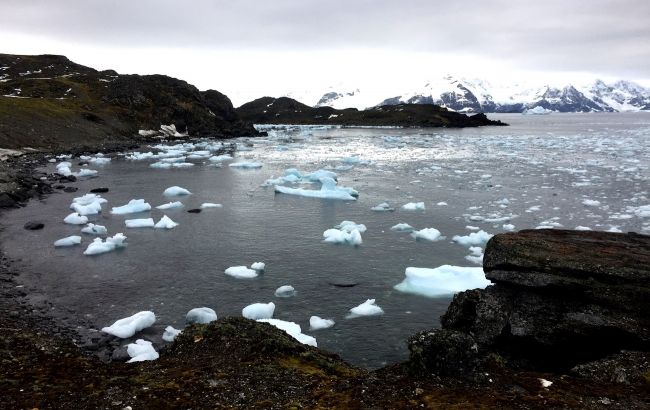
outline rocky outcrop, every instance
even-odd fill
[[[428,104],[410,104],[388,105],[371,108],[364,110],[351,109],[338,110],[331,107],[319,107],[313,108],[287,97],[276,98],[264,97],[242,105],[236,111],[242,119],[251,123],[264,124],[297,124],[351,126],[390,126],[413,127],[473,127],[489,125],[508,125],[502,122],[489,120],[484,114],[469,116],[451,111],[436,105]]]
[[[528,230],[520,232],[496,235],[487,244],[484,259],[485,276],[495,284],[483,290],[471,290],[457,294],[441,320],[442,328],[429,336],[411,341],[412,355],[415,365],[437,371],[467,374],[467,361],[477,363],[476,352],[484,357],[490,353],[498,353],[514,366],[547,371],[563,371],[627,351],[636,351],[647,358],[650,350],[650,237],[631,233],[626,234],[553,230]],[[458,343],[443,343],[451,334],[463,339],[462,346],[473,346],[458,354]],[[456,357],[463,357],[462,367],[444,362],[450,348]]]

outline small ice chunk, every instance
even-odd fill
[[[320,198],[325,199],[348,200],[356,200],[358,196],[358,192],[352,188],[349,187],[337,186],[337,182],[333,179],[328,177],[324,177],[320,179],[321,185],[321,190],[311,190],[300,188],[293,188],[277,185],[274,188],[275,192],[306,197]]]
[[[238,163],[233,163],[229,164],[229,167],[235,168],[246,169],[258,169],[262,167],[263,166],[261,163],[257,162],[236,162]]]
[[[96,176],[98,173],[98,171],[84,168],[77,172],[72,174],[73,175],[77,177],[85,177]]]
[[[210,157],[208,160],[212,162],[222,162],[232,160],[233,158],[232,156],[225,154],[223,155],[219,155]]]
[[[310,319],[310,330],[318,330],[332,327],[335,323],[335,321],[330,319],[324,319],[318,316],[311,316]]]
[[[107,200],[99,195],[91,193],[84,195],[80,197],[76,197],[73,199],[73,203],[76,203],[80,205],[89,205],[95,203],[97,203],[102,204],[107,202]]]
[[[93,255],[105,253],[110,252],[118,248],[124,247],[127,245],[123,241],[127,239],[122,233],[118,233],[112,237],[108,237],[104,242],[101,238],[96,238],[88,247],[84,253],[84,255]]]
[[[216,312],[212,309],[207,307],[192,308],[186,315],[186,323],[191,324],[206,324],[217,320],[217,316]]]
[[[515,225],[511,224],[503,224],[502,226],[503,230],[508,231],[513,231],[515,229]]]
[[[143,361],[148,361],[155,360],[159,358],[159,353],[155,351],[154,347],[153,347],[151,342],[141,339],[137,339],[135,343],[127,344],[127,352],[131,358],[127,363],[131,363]]]
[[[275,308],[275,304],[272,302],[268,303],[256,303],[249,305],[242,309],[242,316],[248,319],[256,320],[261,319],[268,319],[272,318]]]
[[[447,202],[442,201],[440,202],[439,202],[435,205],[440,206],[448,206]]]
[[[328,243],[341,244],[347,244],[353,246],[358,246],[362,244],[362,239],[360,231],[358,229],[354,229],[349,232],[343,229],[329,229],[323,232],[324,242]]]
[[[295,296],[296,292],[293,286],[288,285],[284,285],[279,287],[275,290],[275,296],[278,297],[285,298]]]
[[[64,218],[64,223],[68,224],[77,225],[82,225],[87,223],[88,222],[88,218],[87,216],[83,216],[76,212],[73,212]]]
[[[493,235],[481,230],[477,232],[472,232],[468,235],[463,236],[457,235],[452,238],[453,241],[463,246],[483,246]]]
[[[163,192],[163,195],[168,196],[181,196],[190,195],[191,193],[190,191],[184,188],[177,186],[173,186],[168,188]]]
[[[425,229],[411,232],[411,236],[417,240],[424,240],[432,242],[437,241],[444,239],[441,235],[440,231],[434,228],[423,228]]]
[[[351,309],[350,308],[350,313],[346,318],[352,318],[364,316],[380,315],[384,313],[383,309],[375,304],[375,299],[369,299],[363,303]]]
[[[592,229],[588,227],[584,226],[577,226],[573,229],[579,231],[591,231]]]
[[[290,322],[277,319],[260,319],[256,322],[267,323],[283,331],[301,343],[317,347],[317,343],[315,338],[311,336],[303,334],[300,325],[293,322]]]
[[[542,387],[547,388],[551,386],[554,383],[550,381],[542,378],[539,379],[539,380],[542,386]]]
[[[172,229],[179,225],[164,214],[163,216],[160,220],[160,221],[155,224],[154,227],[160,229]]]
[[[459,292],[471,289],[484,288],[491,284],[485,277],[482,267],[463,267],[447,265],[443,265],[433,269],[427,268],[407,267],[405,273],[406,279],[394,287],[398,291],[430,297],[434,297],[447,296]]]
[[[259,272],[260,271],[264,271],[265,269],[265,263],[261,262],[253,262],[255,263],[251,264],[251,269],[252,269]]]
[[[371,208],[372,211],[381,212],[391,212],[395,210],[395,209],[390,206],[387,202],[383,202],[383,203],[377,205]]]
[[[218,208],[222,208],[223,206],[222,204],[214,203],[202,203],[200,207],[201,209]]]
[[[473,263],[480,265],[482,265],[484,256],[482,247],[475,247],[473,246],[469,248],[470,254],[470,255],[465,256],[465,259]]]
[[[86,227],[82,228],[81,232],[83,233],[95,235],[100,235],[107,234],[107,230],[105,226],[96,225],[92,223],[88,223]]]
[[[182,333],[182,330],[175,329],[175,328],[171,326],[167,326],[163,334],[162,339],[167,342],[173,342],[177,336],[181,333]]]
[[[54,242],[54,246],[57,247],[66,247],[70,246],[79,245],[80,244],[82,239],[81,236],[72,235],[74,236],[69,236],[58,240]]]
[[[110,334],[120,338],[127,338],[131,337],[140,331],[153,325],[156,320],[155,314],[150,311],[141,311],[129,317],[117,320],[111,326],[102,328],[102,332]]]
[[[258,271],[249,268],[245,266],[234,266],[226,269],[224,274],[231,276],[235,278],[254,278],[258,276]]]
[[[412,202],[402,205],[402,209],[404,210],[411,211],[421,210],[425,210],[425,206],[424,202],[420,202],[414,203],[415,202]]]
[[[404,232],[410,232],[414,230],[414,228],[408,224],[406,223],[399,223],[389,228],[393,231]]]
[[[130,200],[128,204],[118,207],[113,207],[111,213],[117,215],[123,215],[133,213],[143,212],[151,210],[151,207],[149,203],[146,203],[144,199],[134,199]]]
[[[179,201],[174,201],[176,202],[171,202],[161,205],[160,205],[155,208],[161,210],[176,209],[181,208],[184,206],[183,203]]]
[[[153,218],[142,218],[140,219],[135,219],[125,220],[125,224],[127,228],[153,228],[154,226],[154,222]]]
[[[582,203],[583,205],[588,206],[597,207],[601,205],[602,204],[598,201],[596,200],[586,199],[582,201]]]
[[[100,213],[102,209],[100,202],[94,202],[87,205],[82,205],[78,203],[73,202],[71,205],[71,209],[75,211],[80,215],[84,216],[89,215],[95,215]]]

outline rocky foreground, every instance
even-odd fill
[[[75,335],[51,322],[46,315],[26,303],[22,290],[16,286],[10,262],[3,259],[0,269],[0,408],[369,408],[474,407],[499,408],[604,408],[641,409],[650,406],[649,330],[650,326],[650,237],[643,235],[550,230],[538,230],[496,235],[486,246],[484,270],[495,284],[484,290],[473,290],[457,294],[442,320],[442,328],[419,333],[409,340],[410,361],[375,371],[353,368],[337,356],[299,343],[275,327],[241,318],[223,318],[208,325],[191,325],[172,344],[162,350],[159,360],[132,364],[103,362],[73,344]]]

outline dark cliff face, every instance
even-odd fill
[[[253,123],[264,124],[299,124],[357,126],[390,126],[413,127],[473,127],[487,125],[507,125],[499,121],[491,121],[483,114],[471,116],[449,111],[439,106],[428,104],[410,104],[388,105],[361,110],[351,109],[338,110],[331,107],[310,107],[295,100],[285,97],[278,98],[264,97],[242,105],[236,111],[243,120]]]
[[[175,124],[180,131],[187,131],[193,136],[224,138],[256,134],[253,128],[240,121],[230,101],[225,95],[213,90],[203,92],[184,81],[162,75],[120,75],[111,70],[99,71],[72,62],[65,57],[52,55],[34,56],[0,55],[0,146],[10,148],[20,148],[25,146],[55,148],[83,144],[95,144],[111,140],[129,140],[141,129],[158,129],[161,124]]]

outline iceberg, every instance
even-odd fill
[[[522,114],[527,115],[547,115],[553,112],[552,110],[549,110],[541,106],[535,106],[537,107],[527,109],[522,112]]]
[[[253,262],[255,263],[251,264],[251,269],[260,272],[265,270],[265,263],[261,262]]]
[[[380,315],[384,313],[383,309],[375,304],[375,299],[369,299],[363,303],[351,309],[350,310],[350,314],[345,318],[354,318],[363,316],[367,316]]]
[[[131,358],[131,359],[126,362],[130,363],[155,360],[159,358],[159,354],[153,347],[151,342],[141,339],[137,339],[135,343],[127,344],[127,352]]]
[[[54,242],[54,246],[57,247],[66,247],[70,246],[79,245],[81,242],[82,238],[79,236],[74,235],[72,236],[66,237],[58,240]]]
[[[229,167],[235,168],[246,169],[257,169],[262,168],[262,164],[258,162],[236,162],[238,163],[233,163],[229,164]]]
[[[149,167],[159,169],[168,169],[172,168],[172,164],[170,163],[166,163],[159,161],[160,162],[155,162],[149,165]]]
[[[322,185],[320,190],[311,190],[300,188],[293,188],[277,185],[274,188],[275,192],[306,197],[343,200],[356,200],[358,196],[358,192],[352,188],[346,187],[339,187],[334,179],[328,177],[324,177],[320,179]]]
[[[123,215],[133,213],[143,212],[151,210],[151,205],[143,200],[145,199],[134,199],[130,200],[128,204],[118,207],[113,207],[111,213],[117,215]]]
[[[71,209],[75,211],[80,215],[84,216],[89,215],[96,215],[100,213],[102,209],[101,202],[93,202],[87,205],[82,205],[78,203],[74,202],[71,205]]]
[[[466,290],[479,288],[482,289],[491,284],[485,277],[482,267],[463,267],[447,265],[443,265],[433,269],[426,268],[408,267],[405,271],[405,279],[394,287],[397,291],[431,297],[449,296]]]
[[[168,188],[163,192],[163,195],[168,196],[181,196],[190,195],[191,193],[190,191],[184,188],[177,186],[173,186]]]
[[[231,276],[235,278],[253,278],[257,277],[259,272],[255,270],[247,268],[246,266],[234,266],[228,268],[224,271],[226,275]]]
[[[171,202],[157,206],[156,209],[162,210],[175,209],[181,208],[185,205],[179,201],[174,201],[176,202]]]
[[[65,177],[72,175],[71,166],[73,165],[69,162],[67,160],[56,165],[56,173],[57,173]]]
[[[399,223],[389,228],[393,231],[404,232],[409,232],[414,231],[414,228],[408,224],[406,223]]]
[[[425,206],[424,202],[420,202],[414,203],[415,202],[412,202],[402,205],[402,209],[404,210],[411,211],[421,210],[425,210]]]
[[[296,292],[293,286],[288,285],[284,285],[279,287],[275,290],[275,296],[278,297],[285,298],[295,296]]]
[[[163,216],[160,220],[160,221],[155,224],[154,227],[160,229],[172,229],[179,225],[164,214]]]
[[[73,204],[75,203],[81,205],[89,205],[95,203],[103,204],[108,202],[106,199],[97,194],[90,193],[84,195],[80,197],[77,197],[73,199]]]
[[[395,209],[391,207],[388,203],[384,202],[380,204],[371,208],[372,211],[381,212],[391,212],[395,210]]]
[[[208,158],[209,161],[214,162],[222,162],[231,160],[234,158],[230,155],[225,154],[223,155],[219,155]]]
[[[80,225],[85,224],[89,221],[88,220],[87,216],[83,216],[77,213],[78,212],[73,212],[64,218],[64,223],[69,224],[76,225]]]
[[[167,326],[164,331],[163,336],[162,334],[162,339],[167,342],[173,342],[177,336],[181,333],[182,333],[182,330],[175,329],[175,328],[171,326]]]
[[[142,218],[140,219],[135,219],[125,220],[125,224],[127,228],[153,228],[154,226],[154,222],[153,218]]]
[[[362,244],[362,239],[360,231],[354,228],[351,232],[341,229],[329,229],[323,232],[324,242],[328,243],[341,244],[347,244],[353,246],[358,246]]]
[[[321,318],[318,316],[311,316],[310,319],[310,330],[318,330],[332,327],[335,323],[334,320]]]
[[[105,226],[96,225],[92,223],[88,223],[86,227],[82,228],[81,232],[83,233],[95,235],[100,235],[107,234],[107,230]]]
[[[317,343],[315,338],[311,336],[303,334],[300,325],[293,322],[290,322],[277,319],[260,319],[256,321],[262,323],[267,323],[283,331],[301,343],[316,347],[317,347]]]
[[[248,319],[256,320],[261,319],[268,319],[272,318],[275,308],[275,304],[272,302],[268,303],[256,303],[249,305],[242,309],[242,316]]]
[[[438,241],[446,238],[441,235],[440,231],[434,228],[423,228],[425,229],[411,232],[411,236],[417,240],[424,240],[432,242]]]
[[[457,235],[452,238],[453,241],[463,246],[468,246],[466,247],[475,246],[484,246],[487,242],[493,235],[481,230],[477,232],[472,232],[468,235],[463,236]]]
[[[153,325],[156,320],[155,314],[150,311],[141,311],[129,317],[117,320],[111,326],[102,328],[102,332],[107,333],[120,338],[127,338],[131,337],[142,330]]]
[[[83,255],[93,255],[105,253],[110,252],[118,248],[121,248],[127,245],[123,242],[127,238],[122,233],[118,233],[112,237],[108,237],[104,242],[101,238],[96,238],[87,248]]]
[[[191,309],[186,315],[186,323],[191,324],[206,324],[217,320],[217,314],[213,309],[205,307]]]

